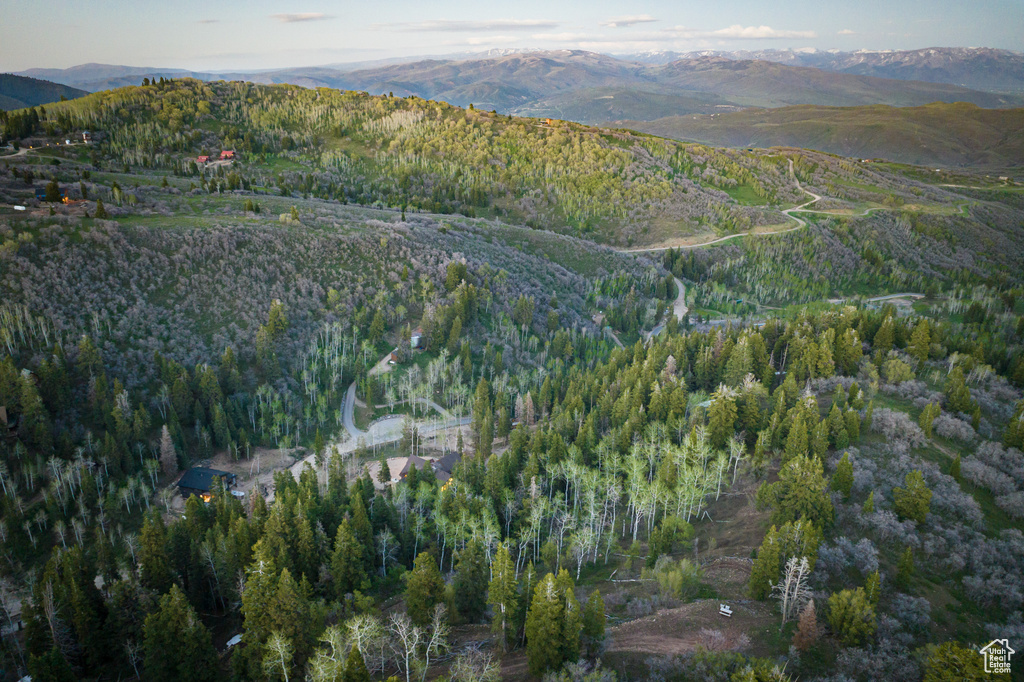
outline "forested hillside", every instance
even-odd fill
[[[496,115],[413,98],[186,80],[130,87],[0,118],[22,149],[0,159],[0,675],[13,679],[276,680],[722,680],[916,680],[981,674],[977,649],[993,638],[1024,636],[1024,454],[1024,258],[1020,191],[1012,183],[791,149],[725,151],[628,132]],[[227,474],[199,497],[174,487],[183,471],[199,464]],[[629,242],[666,248],[630,253]]]

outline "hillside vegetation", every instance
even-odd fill
[[[935,103],[924,106],[899,108],[879,105],[863,107],[829,107],[801,106],[772,109],[753,109],[732,113],[718,113],[714,116],[675,116],[649,121],[620,121],[616,124],[675,139],[697,141],[715,146],[746,147],[790,146],[815,149],[855,158],[878,158],[915,165],[999,169],[1024,166],[1024,109],[983,109],[967,103],[946,104]]]
[[[9,74],[0,74],[0,110],[14,110],[46,104],[64,99],[73,99],[88,94],[83,90],[74,88],[43,80]]]

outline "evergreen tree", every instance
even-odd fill
[[[874,513],[874,493],[875,492],[871,491],[865,501],[862,507],[862,514],[867,515]]]
[[[859,587],[854,590],[843,590],[838,593],[834,593],[829,599],[829,611],[828,620],[833,632],[845,646],[855,646],[865,641],[873,635],[877,627],[875,609],[868,599],[864,588]]]
[[[924,667],[924,675],[923,682],[985,682],[989,680],[998,679],[1003,676],[986,673],[983,666],[984,659],[976,649],[964,647],[957,642],[951,641],[942,644],[937,647],[929,646],[931,650]]]
[[[795,458],[808,455],[809,449],[809,443],[807,427],[806,427],[802,411],[797,411],[790,427],[789,433],[786,440],[784,458],[787,462]]]
[[[910,342],[907,348],[908,353],[913,357],[917,359],[919,364],[924,362],[928,359],[931,340],[929,325],[926,319],[922,319],[916,326],[911,336]]]
[[[905,480],[905,488],[898,487],[893,489],[894,501],[894,510],[900,517],[914,520],[919,524],[924,523],[929,511],[932,491],[928,489],[924,482],[922,474],[918,469],[907,473]]]
[[[568,585],[563,589],[564,601],[564,615],[562,631],[562,651],[561,655],[562,661],[576,661],[580,658],[581,636],[583,628],[583,615],[581,607],[576,597],[571,578],[566,570],[562,569],[559,574],[564,572]]]
[[[101,198],[97,198],[95,212],[94,217],[97,219],[107,219],[109,215],[105,208],[104,204]]]
[[[467,623],[475,623],[482,617],[487,605],[488,569],[483,550],[477,540],[471,540],[460,553],[453,584],[454,604],[458,617]]]
[[[359,648],[354,645],[350,651],[345,664],[345,670],[341,682],[371,682],[371,677]]]
[[[961,477],[961,455],[958,453],[951,464],[949,474],[953,479],[959,482]]]
[[[709,433],[712,446],[718,449],[724,448],[728,439],[733,435],[737,414],[737,410],[734,393],[723,384],[719,388],[713,396],[709,412]]]
[[[954,412],[969,413],[973,411],[973,403],[962,370],[958,364],[951,371],[947,380],[944,392],[946,399],[946,406],[950,412]]]
[[[56,645],[40,656],[30,652],[28,667],[31,679],[48,682],[76,682],[80,679]]]
[[[604,648],[606,616],[604,603],[599,590],[595,589],[591,593],[584,607],[583,614],[582,644],[585,655],[590,658],[598,658],[603,652]]]
[[[842,495],[844,499],[848,499],[852,488],[853,480],[853,470],[848,453],[845,452],[836,467],[836,470],[831,479],[831,488]]]
[[[549,670],[556,670],[562,665],[563,642],[564,600],[558,593],[553,575],[549,573],[536,585],[526,620],[526,635],[529,670],[532,675],[539,676]]]
[[[167,535],[161,514],[155,509],[146,515],[140,532],[139,551],[140,579],[143,585],[160,593],[167,591],[173,579],[173,575],[167,550]]]
[[[929,403],[923,410],[919,418],[919,425],[927,438],[932,438],[934,420],[938,417],[942,409],[935,403]]]
[[[778,481],[771,484],[763,484],[758,493],[758,500],[773,507],[772,522],[778,524],[802,519],[810,522],[822,529],[832,524],[834,513],[833,505],[827,492],[828,482],[824,477],[821,461],[815,456],[801,456],[787,462],[780,472]]]
[[[330,564],[335,596],[339,600],[343,599],[345,595],[361,589],[365,589],[366,575],[363,562],[364,551],[351,528],[348,519],[343,519],[338,528],[334,545],[334,550]]]
[[[514,565],[506,545],[501,543],[497,549],[491,569],[493,575],[488,588],[488,603],[491,607],[492,613],[492,631],[496,634],[500,633],[500,644],[503,650],[508,650],[513,634],[512,624],[517,608],[518,596]]]
[[[820,634],[820,629],[817,621],[817,617],[813,598],[804,607],[800,614],[797,630],[793,638],[793,645],[800,651],[807,651],[817,640]]]
[[[440,573],[436,562],[432,555],[423,552],[415,559],[413,569],[408,578],[406,589],[406,601],[408,614],[414,623],[421,626],[426,626],[430,621],[435,605],[444,601],[445,593],[445,583]]]
[[[765,536],[754,561],[749,582],[749,590],[752,598],[762,600],[766,599],[771,594],[771,586],[778,580],[781,557],[781,548],[777,528],[773,525]]]
[[[898,561],[896,574],[894,578],[894,583],[902,589],[906,589],[909,585],[914,572],[914,560],[912,548],[907,547]]]
[[[212,681],[218,677],[217,655],[209,632],[199,619],[179,588],[174,584],[167,595],[161,598],[158,611],[148,616],[144,625],[145,637],[144,643],[146,680],[176,682],[180,680]]]

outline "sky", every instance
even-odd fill
[[[514,2],[435,0],[286,0],[164,0],[5,0],[4,20],[0,28],[0,71],[16,71],[34,67],[65,68],[89,62],[212,71],[272,69],[414,56],[477,52],[494,48],[580,49],[613,54],[666,50],[737,50],[785,48],[900,50],[933,47],[994,47],[1024,52],[1024,0],[856,0],[789,0],[783,4],[754,0],[632,0],[521,0]]]

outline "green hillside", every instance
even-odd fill
[[[994,169],[1020,167],[1024,162],[1024,109],[983,109],[967,103],[935,103],[924,106],[899,108],[879,105],[863,107],[830,107],[800,106],[766,110],[754,109],[711,116],[694,115],[674,116],[651,121],[620,121],[616,124],[676,139],[698,141],[716,146],[747,147],[791,146],[817,149],[845,156],[864,158],[880,158],[907,164],[948,167],[970,167]]]
[[[0,110],[13,110],[46,104],[64,99],[74,99],[87,94],[85,91],[51,82],[28,77],[5,74],[0,74]]]

